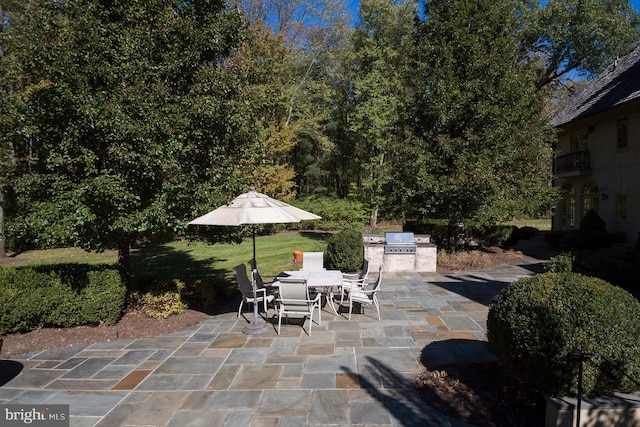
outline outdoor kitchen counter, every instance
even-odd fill
[[[411,250],[397,250],[386,248],[388,244],[387,239],[390,236],[392,241],[395,236],[391,232],[386,235],[378,234],[363,234],[364,256],[370,259],[370,267],[371,271],[377,270],[381,264],[384,264],[384,270],[392,272],[410,271],[419,272],[435,272],[437,260],[437,246],[430,242],[430,235],[414,235],[412,246],[415,248]]]

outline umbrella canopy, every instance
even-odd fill
[[[251,187],[249,192],[240,195],[229,203],[191,221],[188,225],[233,226],[266,224],[273,223],[295,223],[305,220],[321,219],[321,217],[272,198],[256,191],[254,187]],[[256,260],[255,239],[255,229],[254,227],[253,238],[253,259]]]
[[[202,225],[235,226],[255,224],[284,223],[296,223],[302,220],[310,220],[321,219],[321,217],[272,198],[258,192],[252,187],[249,192],[242,194],[229,203],[191,221],[189,225]]]
[[[239,196],[229,203],[191,221],[188,225],[223,226],[230,226],[253,225],[275,223],[295,223],[305,220],[321,219],[321,217],[259,193],[252,186],[249,192]],[[253,267],[254,295],[254,323],[244,328],[243,332],[247,334],[259,334],[265,332],[269,329],[266,324],[260,325],[258,321],[258,316],[256,300],[255,279],[257,271],[255,263]],[[253,232],[253,260],[256,264],[255,226]]]

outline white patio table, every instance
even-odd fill
[[[339,315],[338,314],[333,303],[334,295],[334,291],[337,292],[342,285],[343,276],[341,271],[337,270],[329,270],[307,271],[297,270],[299,271],[283,271],[274,278],[274,282],[270,285],[276,288],[279,286],[278,277],[294,277],[304,279],[306,280],[308,287],[320,292],[329,304],[336,316]]]

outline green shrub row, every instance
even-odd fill
[[[607,248],[619,243],[624,243],[626,234],[617,232],[610,233],[606,231],[584,230],[580,229],[578,230],[557,230],[548,232],[546,235],[547,240],[555,247],[566,252],[587,249]]]
[[[577,395],[579,362],[574,352],[596,353],[603,356],[591,356],[584,364],[583,389],[586,396],[594,396],[618,391],[624,393],[638,388],[622,372],[635,379],[640,378],[640,329],[637,324],[640,317],[640,303],[629,293],[600,279],[573,273],[562,272],[558,273],[549,272],[531,277],[523,278],[511,283],[496,296],[490,305],[487,324],[490,349],[511,371],[515,376],[524,379],[533,387],[543,394],[555,396]],[[560,271],[565,260],[556,266]],[[620,369],[612,368],[609,361]]]
[[[571,254],[565,253],[550,259],[546,266],[546,270],[556,272],[571,271],[590,276],[597,277],[627,290],[636,296],[640,298],[640,251],[627,247],[613,247],[615,248],[589,249],[577,251]]]
[[[402,229],[405,231],[410,231],[416,234],[427,234],[431,236],[431,240],[438,246],[448,250],[462,248],[470,245],[475,242],[476,245],[507,247],[511,246],[516,243],[518,239],[531,237],[537,230],[527,227],[520,230],[518,227],[510,225],[482,225],[469,221],[458,224],[449,224],[441,220],[425,220],[421,221],[407,221]]]
[[[366,208],[361,202],[350,200],[326,197],[310,196],[293,201],[292,204],[299,208],[313,213],[322,217],[322,220],[304,221],[290,226],[298,229],[311,230],[339,230],[355,228],[358,229],[364,228],[368,223],[370,214]]]
[[[115,324],[120,318],[125,307],[126,292],[117,269],[109,265],[57,264],[56,265],[7,267],[0,268],[0,333],[26,332],[43,327],[67,327],[81,325],[94,325],[102,323]]]

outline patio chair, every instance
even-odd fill
[[[313,313],[317,308],[318,316],[318,325],[321,321],[321,313],[320,306],[321,294],[318,293],[312,300],[309,296],[309,290],[307,284],[306,279],[293,277],[284,277],[279,279],[279,297],[276,301],[278,314],[278,334],[280,334],[282,317],[288,317],[288,315],[303,315],[303,327],[304,325],[304,318],[309,317],[309,323],[308,334],[310,337],[313,320]]]
[[[303,260],[302,271],[320,271],[324,270],[323,257],[323,252],[303,252]]]
[[[348,294],[349,289],[353,286],[361,286],[365,284],[369,273],[369,266],[370,258],[365,257],[361,268],[359,273],[342,273],[343,277],[342,285],[340,290],[341,292],[341,299],[340,304],[342,304],[344,300],[345,294]]]
[[[255,296],[254,295],[254,291],[252,283],[247,274],[245,264],[241,264],[234,267],[238,288],[242,295],[242,300],[241,300],[238,312],[238,316],[239,318],[242,311],[243,304],[256,303],[263,303],[265,314],[267,311],[267,303],[273,301],[275,297],[272,295],[267,295],[267,291],[266,288],[256,289]]]
[[[384,267],[382,264],[379,268],[379,273],[376,281],[371,284],[366,284],[362,286],[354,286],[348,291],[349,297],[349,314],[348,319],[350,320],[354,303],[359,303],[362,305],[369,305],[373,304],[376,308],[378,321],[380,317],[379,303],[376,295],[380,288],[382,280],[382,272]]]

